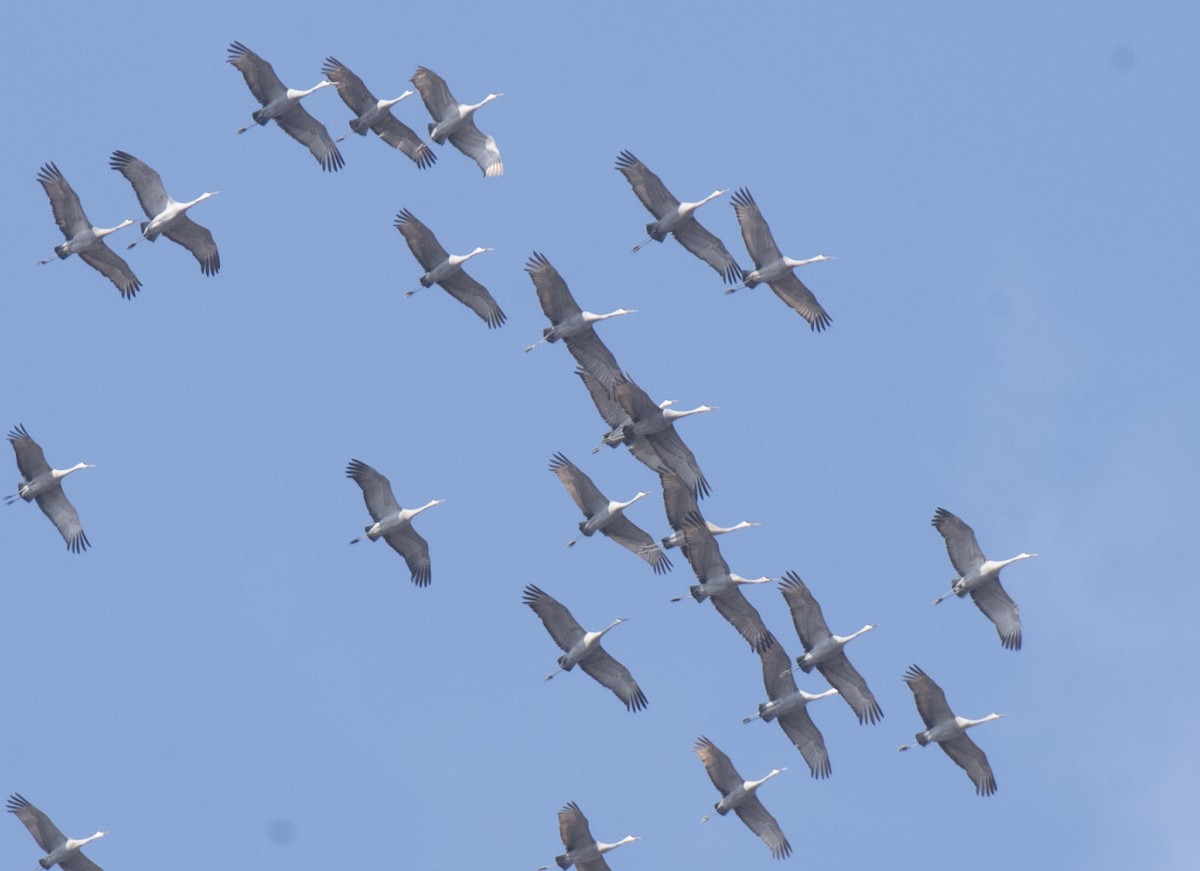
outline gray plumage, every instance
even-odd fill
[[[618,618],[602,630],[594,632],[585,631],[565,606],[535,585],[529,584],[524,588],[522,600],[539,618],[554,641],[565,653],[558,658],[559,670],[570,671],[577,664],[587,674],[618,697],[629,711],[636,712],[648,705],[645,696],[627,668],[608,653],[601,645],[602,637],[611,629],[623,622],[626,618]],[[551,679],[556,675],[551,673],[546,679]]]
[[[109,279],[125,299],[132,299],[141,287],[140,281],[124,259],[110,249],[104,241],[104,237],[134,222],[130,218],[111,228],[94,227],[83,211],[78,196],[54,163],[47,163],[40,168],[37,178],[49,198],[55,220],[67,241],[54,247],[56,258],[64,259],[74,254]],[[55,258],[37,261],[43,266]]]
[[[414,256],[425,271],[419,280],[419,287],[429,287],[436,283],[450,295],[474,311],[491,328],[500,327],[506,321],[506,316],[494,298],[483,285],[466,273],[462,267],[468,259],[492,249],[479,247],[465,255],[450,255],[442,246],[433,232],[406,209],[397,214],[394,224],[405,240]],[[420,288],[415,288],[404,295],[410,296]]]
[[[813,721],[807,709],[808,703],[837,693],[836,687],[816,695],[799,690],[793,677],[788,655],[778,643],[759,652],[762,666],[764,686],[768,696],[768,702],[759,704],[757,714],[743,719],[744,724],[760,718],[765,722],[776,721],[804,758],[813,778],[827,778],[831,772],[829,756],[822,734]]]
[[[501,95],[493,93],[477,104],[461,104],[454,97],[441,77],[427,68],[418,67],[411,80],[435,122],[429,124],[429,135],[434,142],[441,144],[448,140],[453,146],[474,160],[487,177],[503,175],[503,164],[494,138],[481,132],[474,123],[475,111]]]
[[[346,469],[346,476],[356,482],[362,490],[366,506],[375,523],[365,527],[365,535],[353,539],[350,543],[356,543],[364,538],[374,541],[381,537],[403,557],[410,571],[412,583],[425,588],[431,581],[431,563],[428,543],[411,525],[413,517],[440,502],[444,500],[433,500],[416,509],[402,509],[394,496],[389,480],[375,469],[356,459],[352,459]]]
[[[613,385],[613,397],[631,420],[622,429],[623,443],[630,444],[643,439],[652,447],[664,464],[689,487],[698,498],[703,498],[712,491],[693,453],[674,429],[674,423],[681,418],[713,410],[708,405],[702,405],[690,410],[678,411],[654,403],[646,392],[627,375],[623,374]]]
[[[665,468],[659,472],[662,486],[665,513],[669,524],[673,532],[660,540],[664,549],[686,546],[683,529],[686,518],[693,514],[700,514],[699,506],[694,492],[676,474]],[[716,536],[759,525],[757,522],[742,521],[730,527],[722,527],[707,520],[703,521],[709,532]]]
[[[745,781],[737,771],[728,756],[707,738],[700,736],[693,749],[702,761],[711,780],[723,797],[714,806],[717,813],[723,816],[731,810],[768,846],[774,859],[782,859],[791,854],[791,848],[777,821],[765,808],[757,796],[756,791],[765,781],[787,769],[775,769],[759,781]],[[711,817],[707,816],[701,821],[706,821]]]
[[[831,633],[825,621],[820,605],[797,574],[789,571],[785,574],[780,586],[781,592],[791,612],[795,628],[805,650],[805,655],[797,658],[797,665],[807,674],[815,667],[840,694],[855,713],[860,723],[876,723],[883,715],[881,708],[861,675],[848,660],[843,649],[849,641],[875,627],[869,624],[849,636],[836,636]]]
[[[395,118],[391,111],[393,106],[413,93],[407,90],[399,97],[392,99],[378,99],[366,86],[361,78],[334,57],[327,57],[322,68],[322,74],[336,86],[340,97],[356,116],[349,124],[352,131],[364,137],[368,131],[373,131],[387,144],[401,151],[422,169],[432,166],[436,161],[437,155],[412,129]]]
[[[68,839],[47,816],[18,793],[13,793],[7,801],[6,806],[27,828],[37,843],[47,853],[38,861],[42,869],[50,869],[56,864],[66,871],[103,871],[100,867],[81,852],[80,847],[107,834],[100,831],[85,839]]]
[[[601,443],[591,452],[596,453],[604,446],[615,448],[624,443],[624,427],[632,423],[631,419],[612,396],[611,391],[590,373],[581,367],[577,367],[575,372],[581,379],[600,415],[611,428],[603,437]],[[636,440],[627,445],[630,452],[637,459],[654,471],[660,474],[669,470],[652,446],[644,440]]]
[[[616,167],[626,178],[638,198],[656,220],[646,225],[647,239],[662,242],[669,232],[687,250],[710,265],[726,281],[731,283],[742,279],[743,272],[719,238],[702,226],[694,217],[694,210],[727,191],[717,190],[699,202],[682,203],[668,190],[659,177],[627,150],[619,154]],[[633,247],[636,252],[643,246],[644,242]]]
[[[42,511],[54,524],[62,536],[69,552],[80,553],[91,545],[82,528],[77,511],[62,490],[62,478],[80,469],[90,468],[90,464],[80,463],[66,470],[56,470],[49,465],[39,444],[30,437],[23,425],[18,424],[7,436],[14,450],[18,467],[23,479],[18,485],[18,492],[5,497],[5,503],[12,504],[19,498],[27,502],[35,500]]]
[[[565,853],[555,857],[555,862],[560,869],[566,869],[574,865],[578,871],[610,871],[603,855],[624,844],[637,840],[637,836],[628,835],[616,843],[599,842],[592,836],[587,818],[575,802],[570,802],[558,812],[559,829],[560,837],[566,849]],[[552,866],[541,866],[537,871],[546,871]]]

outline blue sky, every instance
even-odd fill
[[[859,4],[684,4],[656,4],[374,4],[358,20],[320,4],[76,7],[65,21],[27,5],[10,10],[0,40],[9,63],[0,267],[6,339],[0,348],[2,426],[24,423],[56,467],[95,463],[66,481],[93,548],[73,556],[34,506],[2,508],[0,551],[5,554],[3,784],[46,810],[69,835],[112,830],[87,853],[109,871],[159,866],[168,840],[174,868],[323,868],[350,861],[438,868],[471,862],[530,871],[560,852],[555,811],[576,800],[602,840],[643,836],[611,856],[613,870],[770,866],[769,852],[733,817],[699,825],[717,797],[690,746],[707,734],[749,778],[788,765],[761,793],[805,866],[875,862],[890,867],[1193,867],[1197,644],[1193,627],[1197,401],[1194,273],[1199,13],[1184,4]],[[665,578],[604,539],[566,548],[580,515],[545,464],[561,450],[618,500],[658,482],[624,451],[590,454],[604,429],[561,346],[520,353],[546,325],[522,263],[536,249],[551,259],[587,310],[639,309],[601,329],[618,360],[654,398],[720,408],[680,425],[714,489],[702,508],[714,522],[763,522],[720,543],[736,573],[801,574],[837,633],[881,624],[850,648],[886,715],[866,728],[836,699],[812,707],[832,756],[833,778],[815,782],[777,727],[740,723],[764,697],[757,658],[709,606],[667,603],[692,581],[682,557]],[[310,88],[328,54],[346,63],[380,96],[398,96],[419,64],[438,71],[463,102],[503,91],[477,118],[501,149],[506,175],[492,180],[447,145],[427,172],[373,138],[342,142],[346,168],[331,175],[273,125],[235,136],[257,105],[224,54],[234,39],[264,56],[289,86]],[[836,256],[801,273],[834,320],[818,335],[763,287],[726,297],[714,272],[670,241],[630,254],[649,217],[612,164],[623,148],[645,161],[682,200],[748,186],[786,254]],[[165,240],[127,252],[145,287],[131,303],[77,259],[35,266],[61,239],[35,171],[54,160],[100,226],[142,216],[127,182],[106,166],[114,148],[147,160],[180,200],[220,190],[193,213],[220,245],[222,272],[207,279],[187,252]],[[929,604],[953,574],[929,517],[940,504],[972,524],[987,555],[1042,554],[1006,571],[1004,584],[1021,606],[1025,648],[1013,655],[970,603]],[[641,683],[650,707],[634,715],[578,671],[544,683],[558,651],[519,595],[528,582],[562,600],[589,629],[630,616],[605,642]],[[960,715],[1007,714],[977,731],[1000,787],[985,800],[940,751],[895,752],[921,725],[901,674],[915,662],[939,682]],[[343,473],[352,456],[388,474],[404,506],[445,498],[417,524],[432,546],[433,586],[413,588],[400,558],[382,543],[346,546],[368,520],[358,488]],[[494,332],[437,288],[403,299],[421,271],[391,223],[407,207],[454,252],[494,247],[469,265],[509,315]],[[748,593],[791,655],[800,649],[775,585]],[[743,264],[749,263],[726,195],[698,213]],[[328,88],[305,104],[339,136],[349,112]],[[0,862],[33,863],[38,849],[9,818]],[[657,536],[667,533],[658,492],[629,513]],[[415,97],[394,110],[419,130],[428,117]]]

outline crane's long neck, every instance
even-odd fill
[[[710,522],[706,521],[709,531],[716,535],[729,533],[753,526],[761,525],[755,522],[742,521],[730,527],[720,527]]]
[[[436,505],[440,504],[445,500],[439,499],[434,499],[419,507],[412,510],[412,517]]]
[[[295,102],[323,88],[331,86],[335,83],[327,80],[323,80],[308,90],[287,89],[287,96],[289,100]]]
[[[451,266],[460,267],[470,259],[482,253],[493,250],[489,248],[478,247],[472,251],[463,255],[449,255],[448,261]]]
[[[712,193],[700,201],[694,202],[681,203],[679,209],[680,213],[685,216],[690,214],[703,205],[727,192],[727,189],[723,190],[717,190]]]
[[[413,91],[407,90],[397,98],[391,99],[379,100],[378,103],[380,110],[387,109],[395,105],[401,101],[413,95]]]
[[[612,511],[615,513],[620,512],[635,503],[635,502],[648,495],[645,491],[639,491],[631,500],[622,503],[614,501]]]
[[[502,95],[493,93],[487,96],[479,103],[471,105],[464,105],[460,107],[460,115],[465,118],[471,115],[480,108]]]
[[[585,323],[593,323],[628,314],[636,313],[636,310],[626,310],[622,308],[603,314],[599,314],[586,311],[582,312],[582,317]]]
[[[614,843],[608,843],[596,841],[596,846],[599,853],[606,853],[620,846],[638,839],[638,836],[627,835],[619,841]]]
[[[998,571],[1004,567],[1016,562],[1037,556],[1037,554],[1032,554],[1023,552],[1009,559],[996,562],[996,571]]]
[[[748,792],[752,792],[773,777],[787,770],[786,768],[782,769],[774,769],[761,779],[756,781],[744,781],[744,787]]]
[[[855,638],[877,627],[876,624],[867,624],[859,630],[848,636],[833,636],[835,640],[838,643],[843,646]]]
[[[713,408],[706,405],[702,405],[693,409],[687,410],[663,409],[662,414],[667,420],[672,421],[688,416],[713,410]]]
[[[68,849],[77,850],[87,844],[101,837],[105,836],[108,832],[99,831],[88,837],[81,839],[68,839],[65,845]]]
[[[974,720],[969,719],[958,716],[954,716],[957,724],[961,729],[965,729],[1001,718],[1004,715],[993,712],[980,719]]]
[[[744,578],[736,574],[730,573],[729,576],[733,583],[738,585],[757,584],[769,583],[775,579],[766,576],[755,579],[750,579]]]
[[[81,462],[68,469],[62,470],[52,469],[51,471],[54,479],[61,479],[70,474],[81,469],[93,467],[89,464],[86,464]]]
[[[102,238],[121,229],[135,222],[131,219],[127,219],[114,227],[108,228],[93,228],[93,232],[97,238]]]
[[[179,203],[180,211],[186,211],[195,205],[216,195],[219,192],[205,192],[195,199],[189,202]]]
[[[801,260],[796,260],[786,256],[782,258],[786,265],[790,268],[794,268],[807,265],[813,263],[833,259],[825,255],[821,254],[810,258]]]

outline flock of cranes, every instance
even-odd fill
[[[569,546],[598,532],[636,555],[661,576],[674,568],[666,550],[677,548],[697,580],[678,601],[710,602],[759,658],[766,699],[743,723],[776,721],[818,781],[832,776],[831,756],[808,705],[840,695],[862,725],[878,725],[884,713],[863,676],[845,655],[848,643],[876,627],[871,623],[846,636],[832,634],[814,595],[797,573],[749,578],[732,572],[716,537],[758,525],[746,520],[725,528],[705,519],[699,504],[713,489],[674,424],[684,418],[716,410],[707,405],[679,411],[672,400],[655,401],[622,367],[594,327],[604,321],[636,312],[622,307],[602,315],[584,310],[546,254],[534,250],[524,266],[549,325],[525,351],[561,341],[573,358],[578,377],[608,429],[592,452],[623,446],[659,478],[669,533],[657,539],[625,514],[650,493],[642,489],[626,502],[612,500],[560,450],[548,465],[584,516]],[[743,270],[719,238],[696,221],[697,209],[729,192],[722,188],[695,202],[679,202],[648,167],[626,149],[615,164],[654,219],[635,250],[669,235],[716,271],[731,292],[765,283],[817,333],[828,328],[832,319],[793,270],[829,258],[822,254],[799,261],[782,255],[750,191],[738,189],[730,199],[754,268]],[[261,106],[238,134],[272,121],[309,150],[325,172],[345,165],[334,138],[300,103],[306,96],[333,86],[354,115],[348,126],[354,134],[373,132],[424,170],[434,165],[437,153],[391,111],[414,91],[381,100],[341,61],[326,57],[320,82],[305,91],[286,88],[269,63],[237,41],[227,55]],[[619,617],[597,631],[586,631],[565,606],[532,582],[521,593],[562,653],[547,680],[576,667],[614,694],[630,713],[645,710],[649,701],[629,669],[602,647],[603,636],[629,618]],[[970,526],[940,507],[931,521],[944,540],[957,576],[943,598],[969,596],[995,626],[1005,649],[1020,650],[1021,632],[1018,608],[998,582],[1001,569],[1034,553],[996,562],[984,558]],[[217,193],[208,191],[187,202],[170,197],[157,171],[127,152],[116,150],[108,163],[129,181],[146,216],[136,242],[164,236],[191,251],[205,276],[216,276],[222,264],[212,233],[189,217],[189,210]],[[426,588],[432,581],[431,545],[412,525],[418,515],[445,500],[435,498],[416,508],[402,508],[387,477],[360,460],[351,458],[344,473],[360,487],[372,522],[351,543],[382,538],[404,559],[414,585]],[[46,163],[37,174],[66,241],[53,249],[60,260],[74,253],[109,279],[127,300],[139,291],[142,283],[104,239],[134,221],[98,229],[86,218],[78,197],[54,163]],[[507,319],[493,294],[464,270],[468,260],[493,249],[480,247],[461,255],[449,254],[427,226],[402,207],[394,223],[424,272],[411,294],[436,284],[494,329]],[[964,731],[1001,715],[969,720],[952,714],[941,688],[915,664],[904,675],[925,728],[908,747],[938,743],[972,781],[979,796],[996,792],[996,780],[985,755]],[[460,104],[437,73],[419,66],[410,79],[432,118],[427,134],[435,144],[449,143],[475,161],[487,178],[503,174],[497,142],[476,127],[474,113],[500,95],[490,94],[477,104]],[[36,501],[75,554],[90,547],[77,512],[63,491],[63,478],[89,464],[54,470],[22,424],[8,433],[22,479],[5,502]],[[693,748],[721,796],[714,809],[719,816],[732,811],[782,860],[792,852],[782,828],[757,796],[758,789],[785,768],[747,782],[715,743],[701,736]],[[58,864],[69,871],[100,871],[78,848],[105,834],[69,840],[35,807],[15,793],[7,804],[46,853],[42,868]],[[559,868],[604,871],[606,853],[637,838],[605,843],[592,838],[587,818],[573,801],[557,814],[565,852],[555,860]],[[744,590],[777,582],[804,652],[792,661]],[[815,670],[829,686],[815,693],[799,687],[794,672],[810,675]]]

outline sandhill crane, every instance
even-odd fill
[[[680,478],[668,469],[660,471],[663,493],[665,513],[673,532],[660,540],[664,550],[685,545],[683,529],[685,518],[694,513],[699,514],[698,503],[692,490],[686,486]],[[703,521],[709,532],[716,536],[761,524],[743,520],[730,527],[721,527],[710,521]]]
[[[394,496],[389,480],[370,466],[353,458],[346,467],[346,476],[354,480],[362,490],[365,503],[375,523],[365,527],[365,535],[351,540],[351,545],[365,538],[374,541],[381,537],[403,557],[411,573],[411,581],[418,586],[428,586],[431,581],[431,563],[427,541],[412,528],[411,522],[416,515],[444,501],[436,498],[417,508],[402,509]]]
[[[1000,584],[999,575],[1002,568],[1015,562],[1037,556],[1037,554],[1021,553],[1009,559],[998,561],[986,559],[980,549],[973,529],[959,518],[945,509],[938,507],[931,522],[944,539],[950,559],[959,576],[951,581],[951,591],[934,600],[935,605],[952,595],[962,598],[969,593],[976,605],[994,623],[1004,648],[1016,651],[1020,649],[1022,636],[1018,606]]]
[[[436,163],[437,155],[411,128],[396,119],[391,112],[392,107],[414,93],[408,89],[398,97],[390,99],[378,99],[365,85],[362,79],[333,57],[327,57],[322,68],[322,74],[336,85],[341,98],[357,117],[348,123],[352,131],[364,137],[371,129],[387,144],[399,150],[411,159],[423,170]],[[343,140],[344,136],[337,138],[338,143]]]
[[[441,245],[434,234],[407,209],[403,209],[396,216],[395,225],[406,241],[414,256],[425,271],[419,281],[419,286],[405,293],[405,297],[411,296],[421,288],[437,284],[452,296],[474,311],[492,328],[501,326],[507,317],[487,289],[463,270],[463,264],[476,255],[494,250],[490,248],[478,247],[466,255],[450,255]]]
[[[796,660],[799,668],[807,674],[815,667],[841,695],[856,714],[860,724],[877,722],[884,715],[865,680],[849,661],[844,652],[845,644],[876,627],[870,623],[848,636],[833,635],[828,629],[821,608],[807,587],[796,573],[788,571],[781,583],[781,592],[791,612],[795,628],[806,652]]]
[[[824,254],[803,260],[794,260],[781,253],[755,201],[747,189],[743,188],[733,194],[732,201],[741,229],[744,241],[756,268],[744,275],[743,283],[726,291],[731,294],[742,287],[751,288],[766,282],[779,298],[806,320],[814,331],[822,331],[831,324],[831,319],[812,293],[791,271],[796,267],[831,259]]]
[[[424,67],[418,67],[411,79],[435,123],[429,123],[429,135],[434,142],[442,144],[448,139],[457,149],[474,160],[487,177],[503,175],[503,164],[494,138],[481,132],[475,125],[474,112],[503,94],[491,93],[479,103],[472,105],[459,103],[450,92],[444,80],[434,72]]]
[[[188,249],[200,264],[202,274],[209,276],[217,274],[220,268],[219,252],[210,231],[190,219],[186,213],[193,206],[215,195],[218,192],[205,192],[192,201],[178,202],[169,196],[158,173],[143,161],[123,151],[115,150],[110,157],[110,167],[118,171],[130,182],[149,221],[141,223],[141,238],[152,242],[162,235]],[[140,239],[128,244],[127,248],[133,248]]]
[[[324,80],[307,90],[298,90],[286,87],[278,77],[269,63],[239,42],[232,42],[227,60],[241,72],[249,88],[262,107],[252,113],[253,122],[261,126],[273,119],[289,135],[308,148],[324,171],[336,171],[344,166],[344,161],[326,127],[307,112],[300,103],[301,99],[323,88],[335,85],[330,80]],[[238,128],[237,133],[242,134],[254,125]]]
[[[755,651],[761,651],[775,644],[775,638],[767,629],[759,613],[738,588],[743,585],[769,583],[773,578],[747,579],[730,571],[713,536],[707,529],[698,513],[694,513],[685,519],[683,526],[685,541],[683,551],[700,584],[689,586],[690,597],[699,603],[709,598],[718,612],[733,626]],[[671,602],[682,601],[688,597],[672,597]]]
[[[42,869],[50,869],[56,864],[66,871],[101,871],[100,867],[82,854],[81,847],[106,835],[106,831],[98,831],[89,837],[81,839],[67,838],[47,816],[18,793],[13,793],[7,801],[7,810],[16,815],[29,831],[37,843],[47,854],[38,861]]]
[[[671,562],[653,540],[651,536],[624,516],[624,510],[649,494],[641,490],[628,502],[612,501],[602,494],[591,479],[561,453],[555,453],[548,467],[559,479],[573,500],[586,517],[579,525],[580,534],[567,543],[571,547],[582,537],[590,537],[597,531],[634,553],[650,564],[656,574],[666,573],[671,567]]]
[[[948,756],[965,771],[975,786],[977,795],[985,796],[993,794],[997,788],[994,776],[985,754],[965,732],[967,728],[1001,718],[1003,714],[991,713],[978,720],[971,720],[955,715],[948,705],[943,690],[919,666],[911,665],[903,678],[913,693],[917,709],[927,729],[916,734],[915,742],[898,747],[902,751],[918,745],[923,746],[936,741]]]
[[[522,601],[531,608],[540,619],[555,642],[565,653],[558,658],[558,670],[544,678],[549,681],[560,671],[570,671],[577,664],[587,674],[614,693],[629,711],[638,712],[648,704],[645,696],[627,668],[601,647],[601,640],[605,634],[629,618],[617,618],[600,631],[585,631],[565,606],[532,583],[524,588]]]
[[[64,259],[74,254],[105,276],[116,286],[123,298],[132,299],[141,287],[141,283],[124,259],[111,250],[104,241],[104,237],[134,223],[132,219],[127,219],[115,227],[101,228],[93,226],[83,211],[78,196],[54,163],[47,163],[40,168],[37,179],[44,189],[50,201],[55,220],[67,241],[53,248],[57,259]],[[55,257],[37,261],[39,266],[52,262]]]
[[[693,454],[674,429],[674,422],[685,417],[714,410],[714,406],[702,405],[693,409],[680,411],[667,407],[667,403],[656,405],[645,391],[626,374],[616,380],[613,387],[613,397],[632,421],[623,428],[623,437],[626,444],[642,438],[648,442],[666,465],[700,498],[710,494],[710,488]]]
[[[728,191],[717,190],[698,202],[681,202],[674,197],[658,177],[630,152],[626,150],[619,154],[616,167],[628,180],[639,200],[657,219],[646,225],[647,239],[632,248],[634,253],[651,240],[662,242],[670,232],[683,247],[710,265],[729,283],[742,280],[743,272],[720,240],[697,222],[693,213],[701,206]]]
[[[5,497],[6,504],[12,504],[19,498],[27,502],[35,499],[39,507],[54,524],[64,539],[68,550],[77,554],[91,546],[82,528],[77,511],[62,491],[62,479],[73,472],[94,466],[81,462],[68,469],[60,470],[50,467],[39,444],[31,438],[23,425],[18,424],[7,436],[14,450],[19,471],[23,477],[23,481],[18,483],[18,492]]]
[[[581,367],[577,367],[575,372],[581,379],[601,416],[613,429],[603,437],[602,442],[591,452],[596,453],[605,445],[616,449],[623,441],[623,428],[632,421],[612,396],[610,391],[593,375]],[[660,474],[669,470],[650,444],[643,440],[637,440],[628,445],[629,452],[647,466]]]
[[[582,310],[558,271],[542,253],[534,252],[524,266],[535,287],[539,302],[551,326],[544,329],[542,339],[524,348],[527,353],[541,343],[553,343],[561,339],[580,366],[589,372],[608,388],[620,374],[620,368],[612,353],[593,330],[594,323],[636,312],[620,308],[605,314],[598,314]]]
[[[554,858],[559,869],[566,869],[574,865],[578,871],[609,871],[609,867],[603,857],[604,854],[622,845],[639,839],[639,836],[628,835],[614,843],[599,842],[591,835],[588,820],[575,802],[570,802],[558,812],[560,836],[567,852]],[[553,866],[540,866],[538,871],[546,871]]]
[[[758,713],[742,720],[744,724],[760,718],[765,722],[776,720],[784,732],[797,748],[807,763],[813,778],[827,778],[831,772],[829,757],[823,737],[806,709],[809,703],[838,693],[836,687],[814,695],[798,689],[790,668],[788,656],[781,645],[777,644],[760,652],[764,685],[770,701],[758,704]]]
[[[703,763],[710,778],[723,797],[714,806],[717,813],[723,816],[732,809],[746,825],[766,843],[775,859],[782,859],[790,855],[791,848],[777,821],[764,807],[756,794],[757,789],[769,779],[787,770],[786,768],[774,769],[759,781],[745,781],[734,767],[728,756],[702,735],[697,741],[693,749]],[[706,815],[701,822],[707,822],[713,815]]]

